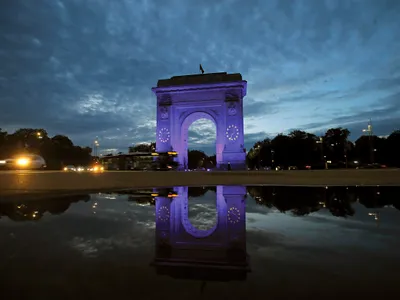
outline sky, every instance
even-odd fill
[[[248,83],[247,95],[244,100],[245,146],[249,149],[256,141],[295,129],[300,129],[319,134],[332,127],[344,126],[352,132],[351,139],[357,139],[371,117],[376,135],[386,135],[400,127],[400,2],[396,0],[292,0],[218,0],[167,0],[34,0],[1,0],[0,5],[0,127],[11,132],[22,127],[46,129],[50,135],[61,134],[69,136],[75,144],[89,147],[97,136],[102,152],[119,151],[125,152],[132,144],[155,141],[156,96],[150,91],[160,79],[178,75],[198,74],[200,62],[207,73],[217,72],[240,73]],[[190,127],[189,148],[203,150],[210,154],[215,152],[215,126],[209,121],[199,120]]]

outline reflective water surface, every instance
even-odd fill
[[[327,188],[218,186],[193,188],[181,187],[157,190],[138,190],[33,200],[1,199],[0,206],[0,293],[11,299],[70,299],[83,298],[153,299],[159,297],[228,299],[247,299],[250,295],[274,299],[335,299],[349,296],[380,299],[398,299],[400,267],[400,187],[331,187]]]

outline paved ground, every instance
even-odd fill
[[[67,173],[60,171],[8,171],[0,172],[0,195],[27,193],[82,191],[99,191],[143,187],[184,186],[219,185],[256,185],[260,184],[281,185],[296,185],[313,186],[336,185],[393,185],[400,186],[400,169],[359,170],[351,169],[347,170],[323,170],[301,171],[264,171],[220,172],[143,172],[111,171],[100,174],[84,173]]]

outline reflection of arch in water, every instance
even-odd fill
[[[200,230],[196,228],[190,223],[188,215],[188,187],[178,187],[174,188],[177,195],[176,197],[159,196],[155,197],[156,201],[156,228],[158,233],[163,231],[163,236],[168,238],[170,243],[180,239],[181,244],[184,240],[189,242],[199,243],[199,239],[214,240],[221,241],[220,237],[225,239],[227,232],[234,233],[237,237],[239,233],[244,235],[245,231],[245,202],[246,188],[241,186],[217,186],[216,193],[217,221],[213,228],[206,230]]]
[[[199,230],[189,223],[187,211],[188,207],[187,187],[175,187],[178,196],[174,198],[162,197],[156,197],[156,257],[153,265],[157,267],[157,272],[162,267],[175,268],[184,266],[192,268],[197,275],[199,268],[204,268],[205,263],[210,268],[225,272],[242,276],[249,271],[246,251],[245,218],[245,204],[246,188],[241,186],[218,186],[216,195],[217,199],[217,222],[211,230]]]
[[[190,222],[189,217],[189,206],[188,187],[178,187],[177,190],[178,195],[181,199],[180,198],[181,208],[180,206],[181,214],[181,221],[183,226],[187,233],[191,234],[194,238],[202,238],[207,237],[213,234],[217,227],[220,222],[219,218],[224,218],[224,214],[219,211],[225,209],[226,205],[224,201],[223,197],[217,197],[216,204],[217,215],[217,219],[213,227],[209,229],[205,230],[201,230],[197,228]]]

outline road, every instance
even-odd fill
[[[350,169],[348,170],[319,170],[297,171],[241,171],[219,172],[149,172],[109,171],[102,173],[68,173],[61,171],[6,171],[0,172],[0,195],[22,193],[29,193],[85,191],[89,192],[135,188],[143,187],[192,186],[217,185],[257,185],[261,184],[280,185],[322,186],[329,185],[385,185],[400,186],[400,169],[359,170]]]

